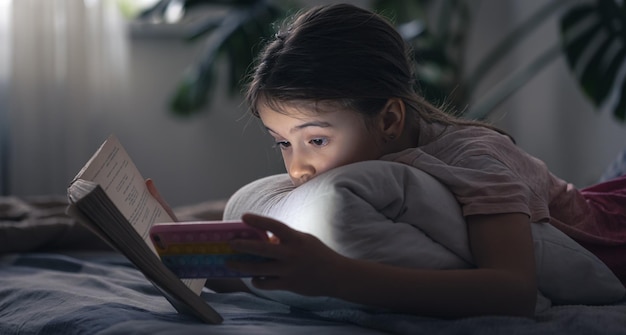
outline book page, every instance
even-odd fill
[[[145,184],[145,180],[120,142],[114,135],[110,135],[73,180],[80,179],[89,180],[99,184],[118,209],[127,219],[153,252],[157,254],[149,236],[149,229],[154,223],[175,221],[150,193]],[[199,293],[204,285],[204,280],[183,280],[194,292]]]
[[[125,150],[115,136],[111,135],[104,143],[75,178],[89,180],[99,184],[103,188],[107,195],[145,241],[154,249],[150,242],[148,233],[152,224],[156,222],[169,222],[174,221],[160,204],[149,192],[145,184],[145,180],[140,173]]]

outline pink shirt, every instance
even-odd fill
[[[399,162],[413,166],[433,176],[449,188],[459,202],[465,216],[480,214],[522,213],[528,215],[532,222],[544,222],[548,221],[569,235],[579,234],[582,226],[588,228],[595,225],[593,213],[580,191],[570,184],[553,175],[542,161],[529,155],[514,144],[508,137],[486,127],[457,125],[447,126],[438,123],[422,125],[420,133],[418,147],[385,156],[381,159]]]

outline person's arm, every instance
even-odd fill
[[[512,214],[468,217],[468,233],[477,268],[458,270],[435,270],[415,269],[386,265],[369,261],[350,259],[337,254],[311,235],[296,231],[277,221],[261,216],[246,214],[242,219],[250,225],[272,232],[280,242],[276,244],[238,240],[231,244],[238,250],[276,259],[272,262],[259,264],[243,263],[231,264],[235,269],[259,275],[253,279],[253,284],[260,289],[283,289],[306,295],[317,295],[330,296],[357,303],[391,309],[399,312],[438,317],[461,317],[477,315],[511,315],[531,317],[534,313],[537,290],[533,247],[529,219],[524,214]]]

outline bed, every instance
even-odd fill
[[[579,273],[564,279],[561,272],[547,273],[542,287],[544,303],[534,319],[491,316],[446,320],[378,311],[326,299],[301,297],[283,292],[217,293],[206,288],[201,296],[225,317],[221,325],[208,325],[176,312],[166,300],[125,257],[110,249],[73,220],[65,215],[66,202],[64,197],[0,198],[0,334],[337,334],[626,334],[626,300],[623,293],[592,259],[572,260]],[[295,194],[288,184],[285,175],[272,176],[245,186],[228,201],[213,201],[177,209],[177,214],[186,219],[210,219],[239,216],[242,211],[252,211],[289,221],[302,230],[313,229],[310,221],[294,219],[310,213],[331,212],[337,215],[358,209],[359,215],[370,215],[356,204],[381,190],[382,185],[374,185],[367,173],[352,183],[338,182],[337,177],[328,179],[323,193],[321,183],[312,183],[308,194]],[[372,245],[370,240],[364,248],[362,239],[354,241],[354,230],[348,239],[322,236],[325,242],[351,246],[340,250],[355,257],[386,258],[389,254],[383,249]],[[454,260],[444,260],[428,266],[464,266],[463,262],[472,262],[463,255],[462,240],[456,247],[444,242],[446,251],[435,251],[424,242],[420,252],[427,252],[429,260],[438,259],[452,250]],[[402,175],[398,181],[401,190],[406,191],[407,179],[416,177],[395,171],[403,168],[388,164],[384,166],[359,167],[358,171],[377,171],[372,173]],[[405,220],[385,212],[398,206],[400,212],[406,213],[406,208],[394,204],[406,204],[406,198],[372,206],[371,215],[383,214],[384,220]],[[548,259],[559,253],[552,246],[554,241],[541,236],[545,266],[553,265],[557,260]],[[428,188],[429,197],[440,204],[444,201],[433,194],[432,185],[419,184],[423,188]],[[351,215],[359,222],[369,222],[372,217]],[[426,232],[430,240],[438,242],[437,232]],[[328,208],[328,198],[338,205],[336,210]],[[567,303],[568,299],[586,301],[591,303]],[[382,261],[404,263],[402,259],[386,259]],[[284,209],[276,214],[276,208]]]

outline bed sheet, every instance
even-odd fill
[[[207,290],[201,296],[225,317],[222,325],[207,325],[177,313],[149,282],[122,256],[113,252],[96,252],[44,253],[10,253],[0,257],[0,334],[253,334],[504,334],[626,334],[626,301],[608,306],[554,306],[534,319],[507,317],[478,317],[455,320],[446,320],[390,313],[374,313],[356,309],[343,309],[309,312],[246,293],[217,293]]]
[[[178,314],[159,292],[123,257],[114,253],[90,252],[69,254],[47,253],[36,253],[5,255],[0,260],[0,334],[230,334],[381,334],[379,332],[348,323],[318,316],[306,312],[291,309],[287,306],[244,293],[219,294],[207,290],[201,295],[225,317],[222,325],[209,325],[201,323],[190,317]]]

